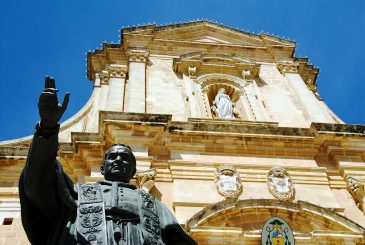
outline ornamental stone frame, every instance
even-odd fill
[[[236,108],[238,110],[239,120],[250,121],[266,121],[265,112],[264,114],[262,106],[258,100],[258,90],[255,80],[247,80],[239,78],[235,76],[224,74],[218,74],[214,73],[212,74],[205,74],[193,79],[195,90],[197,93],[196,99],[200,108],[201,116],[199,117],[208,118],[214,118],[211,112],[212,101],[220,88],[225,88]]]

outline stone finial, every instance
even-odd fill
[[[269,192],[275,197],[280,200],[285,200],[289,201],[294,199],[294,194],[295,192],[291,178],[285,169],[281,167],[277,166],[275,166],[269,170],[266,181]]]
[[[146,62],[148,58],[150,52],[147,50],[128,50],[127,49],[126,54],[130,62]]]
[[[298,73],[299,62],[287,61],[279,61],[281,60],[277,61],[277,67],[282,74],[285,75],[285,73]]]
[[[241,182],[240,177],[236,169],[231,165],[227,164],[228,165],[223,165],[216,169],[214,179],[218,193],[225,197],[226,199],[229,198],[237,198],[242,192],[242,186]]]
[[[196,77],[196,67],[190,67],[189,65],[188,70],[188,74],[191,79],[195,79]]]
[[[145,191],[145,192],[149,193],[152,188],[155,184],[156,173],[156,169],[149,169],[149,170],[138,172],[136,174],[130,182],[130,183],[134,185],[138,188]]]
[[[365,182],[364,180],[355,179],[355,178],[348,176],[346,180],[346,182],[347,190],[350,192],[354,199],[357,204],[357,207],[365,213],[365,204],[364,206],[365,200],[365,192],[364,188]]]

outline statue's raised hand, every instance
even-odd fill
[[[41,119],[40,123],[42,128],[48,129],[52,129],[58,126],[58,123],[66,109],[69,101],[69,93],[65,94],[62,104],[59,104],[57,96],[58,89],[56,89],[55,84],[55,80],[47,76],[45,79],[45,88],[43,92],[40,96],[38,104],[39,112]]]

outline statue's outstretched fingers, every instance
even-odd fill
[[[67,92],[64,97],[64,99],[62,103],[61,108],[62,113],[66,110],[67,106],[68,106],[70,93],[68,92]]]

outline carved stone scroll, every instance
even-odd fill
[[[251,74],[250,70],[242,70],[242,76],[244,80],[248,80],[249,79]]]
[[[364,180],[355,179],[355,178],[349,176],[346,180],[347,189],[351,194],[355,200],[356,204],[357,202],[357,207],[365,213],[365,207],[364,203],[365,199],[365,192],[364,188],[365,182]]]
[[[285,75],[285,73],[289,72],[294,73],[298,73],[299,64],[298,62],[288,61],[278,61],[277,63],[277,67],[282,74]]]
[[[150,191],[153,187],[155,185],[156,171],[155,169],[150,169],[146,171],[137,172],[135,176],[131,179],[130,183],[134,185],[138,188],[148,193],[150,192]]]
[[[190,67],[189,65],[188,72],[189,76],[191,79],[195,79],[196,77],[196,67]]]

